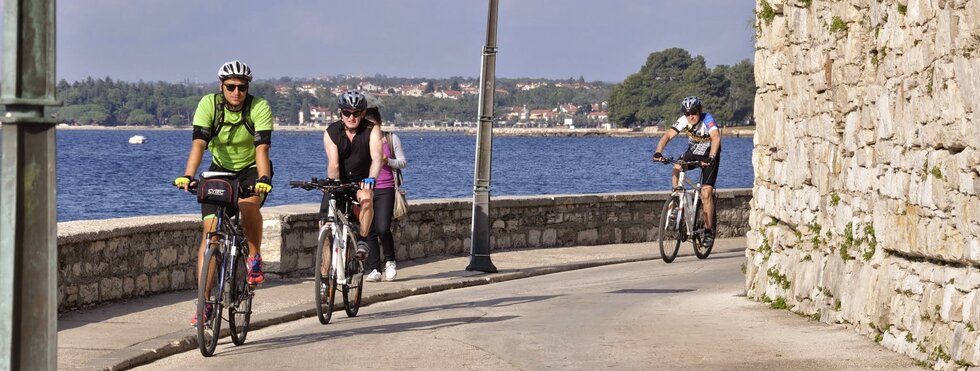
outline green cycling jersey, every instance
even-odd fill
[[[239,111],[231,111],[225,106],[224,111],[224,123],[220,125],[220,132],[210,135],[208,147],[212,154],[213,162],[223,168],[234,171],[240,171],[254,165],[256,160],[255,147],[256,132],[271,132],[273,128],[271,108],[266,100],[258,97],[252,97],[249,109],[250,122],[254,123],[254,132],[250,132],[243,118],[244,109]],[[200,100],[194,116],[193,125],[203,128],[209,134],[213,129],[216,112],[216,100],[214,95],[206,95]]]

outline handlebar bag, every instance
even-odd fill
[[[203,203],[229,207],[237,206],[239,184],[236,179],[220,178],[210,178],[208,179],[202,179],[201,183],[198,187],[198,202]]]

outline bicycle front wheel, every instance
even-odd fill
[[[678,214],[683,212],[680,206],[681,200],[679,197],[673,196],[666,201],[663,208],[659,222],[658,235],[659,248],[661,256],[664,262],[671,263],[676,257],[681,243],[683,239],[684,228],[683,215],[680,215],[680,222],[678,222]]]
[[[361,305],[363,282],[363,272],[364,270],[362,261],[354,258],[355,244],[352,240],[348,240],[347,252],[347,257],[348,261],[345,265],[348,280],[347,284],[343,287],[343,298],[345,306],[345,311],[348,317],[355,317],[357,314]]]
[[[221,242],[211,242],[208,246],[200,274],[198,300],[196,313],[197,323],[197,337],[199,348],[203,356],[208,357],[213,355],[220,335],[222,300],[222,286],[219,281],[221,271],[223,267],[222,262],[222,257],[219,247]]]
[[[247,281],[246,257],[243,253],[239,253],[235,258],[233,265],[233,270],[230,281],[231,293],[231,301],[228,310],[228,318],[232,341],[236,346],[244,344],[249,329],[253,292]],[[242,252],[248,252],[244,248]]]
[[[332,233],[326,233],[326,236],[320,240],[316,249],[314,266],[315,276],[315,306],[317,316],[321,324],[328,324],[331,319],[335,299],[336,285],[336,275],[332,268],[330,250],[332,246],[333,238]]]

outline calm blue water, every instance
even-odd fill
[[[57,130],[58,221],[65,221],[198,212],[200,208],[191,194],[176,191],[169,183],[182,174],[191,140],[191,131],[101,131]],[[492,186],[491,196],[586,193],[667,190],[670,184],[670,167],[652,163],[649,159],[658,138],[568,137],[495,137],[493,141]],[[409,164],[404,173],[409,199],[456,197],[472,197],[476,137],[454,133],[406,133],[399,133]],[[287,188],[287,181],[323,177],[326,171],[326,158],[322,146],[322,132],[279,132],[274,135],[271,157],[275,167],[274,190],[266,205],[276,205],[319,202],[320,193]],[[752,186],[753,172],[751,161],[752,138],[727,138],[723,139],[723,156],[717,188],[747,188]],[[665,154],[678,156],[686,147],[686,138],[677,138],[669,144]],[[147,137],[148,142],[142,145],[128,145],[127,138],[137,134]],[[201,169],[211,162],[206,154]]]

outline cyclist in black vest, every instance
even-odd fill
[[[194,177],[201,162],[204,150],[211,150],[212,162],[208,170],[236,173],[240,184],[253,186],[257,195],[240,199],[238,206],[244,231],[249,247],[248,270],[248,282],[253,285],[265,281],[260,252],[263,219],[259,210],[272,188],[271,181],[273,174],[269,153],[273,126],[271,109],[267,101],[247,93],[252,77],[250,68],[238,60],[225,63],[219,69],[220,93],[205,95],[199,103],[193,119],[193,136],[191,149],[187,160],[184,175],[175,179],[173,184],[185,190],[195,181]],[[215,228],[217,205],[201,204],[204,236]],[[197,272],[199,280],[206,243],[203,239],[199,249]],[[197,317],[191,322],[196,323]]]
[[[361,188],[355,196],[360,205],[360,214],[358,218],[360,226],[357,236],[356,258],[364,260],[368,252],[368,246],[365,240],[370,231],[374,215],[373,204],[373,190],[376,179],[382,167],[382,135],[380,127],[364,119],[367,106],[367,98],[360,91],[352,90],[340,95],[338,105],[341,116],[340,120],[329,124],[324,136],[324,145],[328,161],[328,178],[346,183],[360,182]],[[325,194],[321,206],[322,213],[327,210],[330,195]]]

